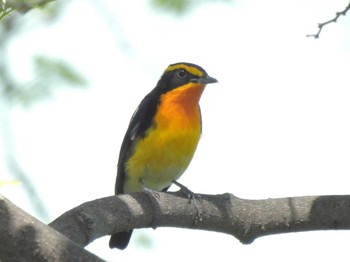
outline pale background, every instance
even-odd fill
[[[70,3],[62,16],[55,24],[31,27],[31,13],[25,14],[24,21],[28,29],[26,34],[13,40],[9,52],[19,73],[16,77],[25,79],[30,73],[29,62],[33,54],[44,54],[69,61],[88,81],[88,89],[81,90],[67,89],[56,93],[54,97],[27,108],[16,107],[10,112],[17,156],[24,169],[30,174],[49,212],[49,222],[67,210],[84,202],[113,194],[119,148],[131,116],[140,101],[155,85],[164,69],[171,63],[184,61],[199,64],[212,76],[219,80],[218,84],[208,86],[202,97],[203,135],[192,163],[180,181],[194,192],[210,194],[231,193],[242,198],[257,199],[306,195],[349,194],[350,154],[350,93],[349,82],[350,40],[350,15],[340,18],[338,23],[326,26],[317,41],[304,35],[317,33],[317,24],[334,17],[335,13],[344,9],[349,1],[315,0],[280,1],[276,0],[256,1],[204,2],[180,17],[153,9],[147,1],[105,1],[102,11],[98,1],[75,0]],[[226,261],[348,261],[350,232],[346,231],[294,233],[261,238],[249,245],[243,245],[231,236],[218,233],[190,230],[160,228],[136,231],[126,251],[109,250],[107,237],[97,240],[87,247],[90,251],[109,261],[134,261],[138,258],[144,261],[210,261],[217,259]],[[0,188],[2,193],[21,208],[36,216],[21,185]],[[3,165],[0,170],[4,179],[12,179]],[[142,239],[146,239],[147,245],[142,245]]]

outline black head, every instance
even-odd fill
[[[187,84],[190,83],[196,83],[204,85],[219,82],[214,78],[209,76],[203,68],[197,65],[189,63],[177,63],[169,65],[166,69],[158,82],[156,89],[162,93],[164,93]]]

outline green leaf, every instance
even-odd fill
[[[163,9],[167,11],[173,12],[178,14],[182,14],[184,13],[188,10],[191,5],[192,1],[186,0],[151,0],[151,4],[157,8],[159,8]]]
[[[35,56],[34,59],[34,65],[38,76],[59,81],[64,82],[71,85],[80,86],[86,85],[85,79],[79,74],[70,66],[65,62],[42,56]]]

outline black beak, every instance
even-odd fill
[[[197,79],[194,79],[193,82],[197,82],[203,84],[217,83],[218,81],[218,80],[214,78],[209,76],[210,75],[205,75]]]

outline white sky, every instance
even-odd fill
[[[24,168],[31,176],[48,208],[52,219],[80,203],[113,194],[118,152],[131,115],[140,101],[155,85],[162,72],[168,64],[183,61],[196,63],[204,67],[209,74],[218,79],[221,83],[208,86],[202,97],[203,135],[192,163],[180,181],[194,192],[212,194],[230,192],[239,197],[253,199],[307,195],[336,194],[349,194],[350,152],[350,90],[348,82],[350,54],[349,15],[324,28],[320,39],[314,40],[304,35],[317,32],[317,24],[331,18],[348,4],[347,0],[248,1],[236,0],[232,4],[210,3],[199,6],[180,18],[155,11],[148,5],[148,1],[107,1],[108,17],[92,1],[75,0],[69,5],[59,22],[45,27],[32,26],[30,13],[25,16],[28,29],[27,34],[13,41],[10,50],[16,68],[20,71],[19,80],[29,76],[28,65],[33,54],[43,54],[67,60],[89,80],[89,88],[85,90],[66,90],[57,92],[54,98],[40,102],[28,109],[16,109],[11,113],[18,157]],[[109,250],[107,237],[96,241],[88,249],[108,261],[131,261],[142,256],[144,261],[175,261],[193,259],[200,261],[211,261],[219,258],[224,261],[334,261],[348,261],[348,244],[350,231],[297,233],[265,237],[245,246],[231,236],[212,232],[161,228],[157,230],[138,230],[132,240],[142,237],[141,231],[152,239],[152,248],[143,248],[132,242],[125,251]],[[12,186],[0,189],[13,202],[29,212],[34,213],[22,192],[21,186]]]

